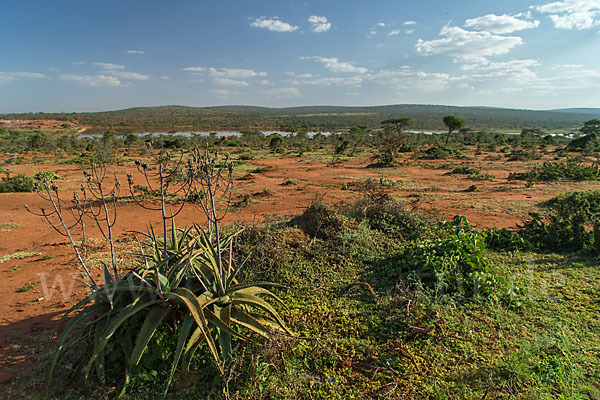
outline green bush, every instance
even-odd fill
[[[470,167],[465,166],[461,166],[443,175],[452,175],[456,174],[465,175],[479,174],[480,172],[478,169]]]
[[[453,174],[468,175],[468,179],[479,180],[490,180],[495,178],[494,174],[483,173],[479,170],[475,168],[464,166],[455,169],[443,175],[455,175]]]
[[[425,215],[407,210],[404,204],[396,201],[387,196],[380,197],[379,199],[375,199],[371,196],[366,196],[359,200],[354,205],[350,206],[348,211],[349,215],[358,220],[366,220],[370,227],[375,230],[379,231],[392,238],[407,241],[421,240],[430,234],[434,225],[433,220]]]
[[[600,179],[600,168],[597,166],[584,164],[574,160],[570,160],[565,162],[557,161],[548,161],[534,167],[531,171],[522,173],[511,173],[508,180],[525,180],[533,182],[544,182],[562,180],[560,179],[578,181],[595,180]]]
[[[597,149],[600,148],[600,142],[597,133],[594,132],[587,135],[574,139],[568,144],[567,149],[570,151],[581,151],[587,148]]]
[[[435,238],[419,241],[409,242],[393,260],[390,266],[391,271],[402,281],[421,284],[433,290],[436,296],[468,297],[482,296],[486,297],[493,296],[509,304],[516,304],[516,300],[519,290],[511,287],[505,280],[499,277],[494,273],[486,256],[486,234],[472,229],[465,217],[457,216],[454,221],[442,223]]]
[[[600,251],[600,190],[576,192],[562,194],[553,198],[545,204],[551,209],[546,214],[531,213],[529,218],[520,228],[520,234],[531,243],[542,249],[579,250],[585,248]]]
[[[518,232],[514,232],[504,228],[493,227],[486,231],[485,241],[488,248],[497,251],[508,251],[525,250],[531,247],[530,243],[521,236]]]
[[[0,193],[26,192],[35,192],[35,183],[34,179],[23,174],[18,174],[10,177],[4,177],[0,183]]]
[[[465,156],[464,152],[445,145],[435,145],[425,150],[424,154],[421,158],[430,159],[446,159],[450,157],[456,157],[461,158]]]
[[[319,196],[314,199],[306,210],[300,215],[290,220],[289,225],[297,227],[303,230],[309,237],[324,239],[336,236],[339,231],[345,226],[347,219],[344,215],[342,215],[336,207],[326,204],[322,201],[322,197]]]

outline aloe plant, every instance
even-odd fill
[[[163,245],[151,229],[146,235],[152,243],[153,251],[147,256],[142,253],[143,265],[127,274],[119,281],[112,280],[109,270],[105,267],[106,283],[69,310],[62,319],[72,315],[59,339],[57,351],[51,366],[50,378],[61,355],[85,339],[91,345],[86,354],[88,359],[82,369],[86,380],[94,370],[100,380],[104,379],[106,349],[109,342],[115,339],[119,344],[125,360],[125,385],[129,382],[130,371],[139,364],[154,335],[165,322],[175,320],[177,340],[176,350],[171,363],[171,372],[166,385],[166,392],[180,363],[188,371],[192,357],[199,346],[205,342],[219,371],[223,374],[225,362],[232,357],[232,339],[251,341],[255,335],[267,338],[272,330],[281,330],[292,334],[273,306],[260,296],[268,296],[283,304],[277,296],[265,288],[267,283],[239,283],[236,278],[243,264],[234,269],[230,263],[227,268],[219,268],[216,244],[200,226],[177,230],[173,224],[167,246],[166,259]],[[225,238],[219,247],[228,249],[235,234]],[[127,324],[139,319],[140,323]]]
[[[275,309],[264,297],[283,303],[275,294],[265,288],[271,283],[241,283],[236,279],[243,264],[234,268],[231,258],[232,240],[239,232],[224,237],[218,225],[227,211],[217,213],[221,199],[229,201],[233,184],[233,165],[226,160],[222,163],[217,155],[195,149],[188,163],[185,180],[177,190],[185,193],[183,203],[167,217],[165,195],[170,177],[182,171],[183,153],[172,168],[170,154],[162,152],[153,155],[159,172],[153,176],[144,163],[137,163],[146,180],[157,179],[161,195],[159,207],[141,205],[147,210],[161,210],[162,238],[158,237],[151,226],[144,235],[151,244],[151,251],[146,255],[140,243],[140,266],[123,275],[119,273],[111,229],[115,221],[117,204],[119,184],[117,179],[112,189],[103,189],[105,168],[93,166],[87,180],[89,191],[102,207],[94,208],[83,189],[83,199],[74,198],[74,224],[66,223],[61,205],[66,202],[60,198],[57,186],[47,186],[41,196],[52,204],[52,210],[37,212],[59,233],[69,238],[80,263],[89,277],[91,294],[67,311],[63,317],[64,328],[50,370],[50,380],[61,357],[78,344],[85,343],[88,347],[82,353],[85,360],[81,368],[86,380],[94,370],[100,381],[104,381],[107,357],[120,349],[125,361],[125,388],[129,381],[131,371],[138,366],[146,354],[156,332],[167,325],[176,336],[177,344],[165,390],[166,394],[178,367],[188,370],[195,351],[204,341],[219,371],[224,374],[226,362],[232,358],[232,343],[234,339],[251,341],[258,336],[268,338],[272,329],[291,333]],[[92,218],[110,245],[112,266],[104,265],[104,286],[95,281],[84,260],[85,236],[84,220],[87,216]],[[208,232],[198,224],[176,230],[174,219],[191,194],[201,199],[201,208],[207,219]],[[81,229],[81,244],[76,244],[72,231],[75,226]],[[229,258],[223,256],[229,248]],[[171,229],[166,228],[170,219]]]

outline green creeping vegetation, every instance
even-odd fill
[[[33,289],[38,286],[38,284],[34,282],[31,282],[24,285],[24,286],[17,290],[17,293],[24,293],[29,291]]]
[[[402,281],[419,283],[433,290],[437,297],[460,295],[467,298],[480,295],[487,296],[495,296],[507,305],[519,305],[518,295],[521,289],[509,285],[507,281],[498,277],[493,271],[486,256],[486,234],[472,229],[465,217],[456,217],[454,221],[442,223],[438,229],[434,238],[426,240],[409,242],[392,262],[389,268],[392,276],[397,275]]]
[[[355,204],[330,206],[315,200],[304,213],[288,221],[228,228],[231,234],[237,234],[231,251],[234,265],[245,265],[238,273],[239,282],[275,281],[285,285],[271,289],[288,307],[272,304],[294,335],[278,330],[269,332],[271,339],[260,346],[248,326],[231,324],[234,331],[252,341],[232,341],[230,360],[223,365],[224,375],[219,374],[211,347],[222,348],[217,338],[232,332],[219,331],[218,319],[205,314],[212,336],[201,341],[185,359],[186,367],[174,375],[168,398],[259,399],[449,399],[584,399],[600,397],[600,326],[596,287],[600,274],[597,255],[580,251],[567,254],[539,253],[521,249],[518,234],[503,230],[475,231],[463,217],[443,224],[407,209],[387,196],[375,201],[365,197]],[[196,262],[204,265],[203,247],[196,247],[197,231],[193,228],[171,236],[168,260],[159,265],[159,271],[182,264],[181,249],[192,245],[201,259],[192,257],[189,271],[173,270],[183,278],[177,286],[175,277],[159,276],[165,299],[157,295],[147,309],[127,318],[120,318],[128,290],[114,294],[112,312],[107,299],[102,300],[106,324],[98,325],[108,333],[113,322],[125,320],[106,343],[103,352],[71,352],[59,361],[55,379],[61,388],[46,398],[70,399],[116,397],[115,387],[123,384],[123,365],[130,365],[129,382],[121,396],[130,399],[157,398],[167,388],[182,345],[186,353],[185,325],[174,325],[173,318],[183,318],[195,309],[174,296],[199,284],[188,274]],[[95,366],[91,366],[89,378],[97,388],[93,393],[74,382],[70,369],[82,363],[79,354],[96,355],[107,381],[99,380]],[[149,256],[149,266],[136,269],[148,283],[143,290],[156,293],[155,256]],[[99,338],[74,344],[92,349],[103,344],[105,335],[91,336]],[[128,312],[152,299],[144,295]],[[213,298],[215,310],[223,298]],[[159,254],[161,243],[154,239]],[[162,323],[150,329],[162,316]]]
[[[596,165],[587,165],[574,160],[569,160],[564,162],[558,161],[548,161],[534,167],[531,171],[522,173],[511,173],[508,180],[525,180],[535,182],[544,182],[560,180],[570,180],[577,181],[596,180],[600,179],[600,168]]]

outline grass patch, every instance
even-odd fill
[[[8,232],[12,230],[13,229],[23,226],[23,224],[15,223],[0,223],[0,231],[3,232]]]
[[[42,253],[38,252],[24,252],[20,251],[9,255],[1,256],[0,257],[0,263],[2,263],[15,259],[21,259],[33,257],[42,255]]]

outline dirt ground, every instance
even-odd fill
[[[514,228],[530,211],[538,209],[538,203],[562,192],[597,188],[597,183],[573,183],[539,184],[532,188],[526,188],[524,182],[506,180],[510,171],[523,171],[528,169],[527,163],[508,162],[498,153],[484,153],[476,156],[471,150],[466,160],[443,160],[433,161],[406,159],[404,165],[393,168],[365,168],[369,163],[368,155],[354,158],[334,167],[328,166],[322,157],[275,157],[270,155],[245,162],[236,176],[240,177],[261,166],[268,168],[261,172],[252,173],[250,179],[236,180],[235,197],[249,199],[248,204],[237,208],[227,216],[225,224],[239,220],[259,222],[276,215],[296,215],[318,195],[323,195],[326,203],[353,202],[361,193],[341,189],[344,183],[361,182],[368,178],[401,180],[403,184],[393,187],[392,195],[444,220],[459,214],[465,215],[475,228],[502,227]],[[41,335],[50,335],[61,313],[85,294],[87,289],[81,283],[73,281],[73,275],[79,272],[74,254],[66,238],[58,235],[40,218],[26,211],[25,204],[35,211],[47,205],[34,193],[1,193],[0,198],[0,296],[3,300],[0,304],[0,392],[32,363],[28,346],[34,344]],[[146,211],[130,201],[119,204],[115,230],[118,243],[125,247],[131,243],[132,231],[144,231],[149,224],[159,221],[159,213]],[[60,184],[67,194],[80,186],[83,181],[80,167],[73,165],[55,165],[34,161],[10,167],[14,173],[24,173],[30,176],[37,171],[53,171],[63,178]],[[495,175],[495,179],[480,181],[471,180],[463,175],[444,175],[461,164],[478,168],[483,172]],[[179,226],[192,222],[203,222],[201,211],[188,204],[176,220]],[[135,166],[111,166],[123,185],[122,194],[127,195],[126,174],[135,172]],[[102,245],[98,232],[91,231],[92,243]],[[101,267],[92,270],[100,280]],[[474,192],[465,191],[472,185],[478,185]],[[59,290],[61,282],[66,290]]]

